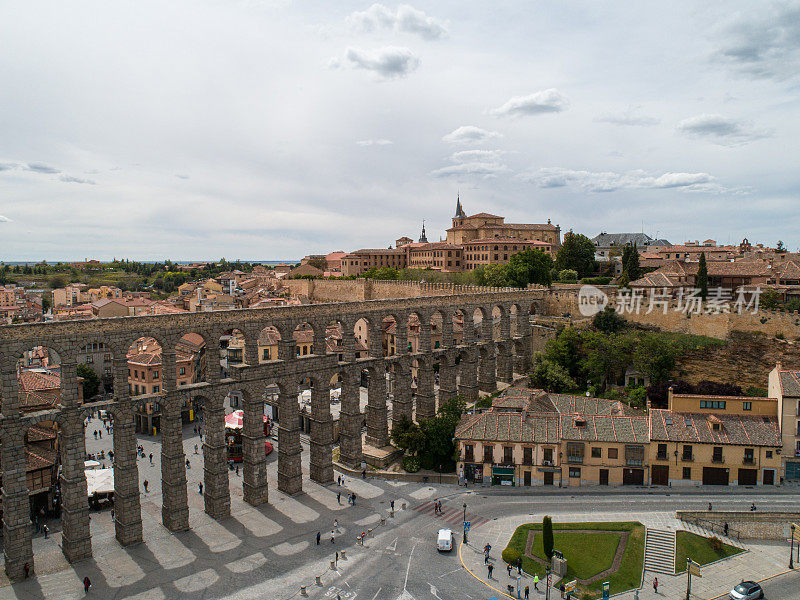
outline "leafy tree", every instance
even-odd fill
[[[552,521],[551,516],[544,516],[542,526],[542,536],[543,550],[549,561],[552,560],[554,552],[554,539]]]
[[[578,274],[576,270],[570,269],[565,269],[558,272],[558,281],[568,283],[573,283],[577,282]]]
[[[667,380],[675,365],[676,353],[672,345],[661,336],[652,334],[647,334],[639,340],[633,356],[634,364],[639,371],[646,374],[652,383],[657,383]]]
[[[480,273],[479,285],[495,287],[505,287],[509,285],[508,274],[508,270],[506,265],[496,264],[490,264],[484,266]]]
[[[562,330],[560,334],[554,339],[550,340],[546,345],[544,353],[544,357],[566,369],[570,378],[577,378],[581,376],[581,347],[583,343],[583,337],[581,332],[574,328],[569,327]]]
[[[608,384],[613,383],[620,380],[626,368],[631,362],[634,349],[634,339],[630,336],[608,335],[596,332],[584,332],[583,353],[585,357],[581,364],[587,376],[600,386],[600,390],[605,390]]]
[[[625,327],[626,322],[624,318],[619,315],[611,306],[606,306],[603,311],[597,313],[593,319],[593,325],[595,329],[605,333],[615,333]]]
[[[54,275],[49,278],[48,285],[51,289],[64,288],[67,284],[66,278],[62,275]]]
[[[589,275],[595,271],[597,265],[594,258],[595,250],[595,246],[587,236],[568,231],[565,235],[556,257],[555,266],[559,271],[567,269],[576,271],[579,277],[583,277]]]
[[[531,386],[537,388],[556,393],[563,393],[572,391],[577,388],[577,384],[570,376],[568,371],[558,363],[544,357],[540,354],[536,354],[530,378]]]
[[[418,454],[424,450],[426,445],[426,439],[419,425],[415,423],[405,415],[401,415],[393,424],[391,435],[392,441],[395,446],[414,455]]]
[[[705,252],[701,252],[699,260],[697,277],[696,278],[696,286],[700,291],[700,296],[704,301],[708,295],[708,273]]]
[[[638,408],[642,408],[646,405],[647,395],[647,389],[643,386],[639,386],[629,390],[628,395],[628,402],[631,407]]]
[[[553,261],[550,256],[541,250],[537,249],[527,249],[525,251],[512,255],[507,265],[507,278],[510,285],[516,287],[523,288],[530,284],[550,285],[551,281],[551,277],[550,272],[553,266]]]
[[[629,282],[634,281],[640,278],[641,274],[639,259],[639,253],[636,245],[634,242],[633,246],[626,246],[623,251],[622,257],[623,275],[627,280]]]
[[[776,247],[776,252],[779,253],[785,253],[786,249],[783,241],[782,240],[778,240]]]
[[[101,385],[101,380],[91,367],[82,363],[77,365],[77,375],[83,378],[83,396],[85,400],[90,399],[97,395]]]
[[[777,309],[781,304],[781,294],[772,288],[768,288],[763,290],[759,298],[759,305],[765,309]]]

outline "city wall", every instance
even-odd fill
[[[800,512],[767,512],[709,511],[676,511],[676,518],[689,523],[698,523],[703,528],[703,521],[711,522],[718,526],[715,530],[723,528],[726,522],[731,532],[739,532],[741,539],[780,540],[785,540],[790,536],[789,527],[791,523],[800,521]]]

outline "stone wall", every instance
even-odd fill
[[[676,511],[676,518],[685,522],[696,523],[703,528],[703,521],[709,521],[715,524],[714,531],[722,527],[727,523],[731,537],[735,537],[734,531],[739,533],[741,539],[784,540],[789,536],[789,523],[800,521],[800,512],[782,512],[694,511]]]

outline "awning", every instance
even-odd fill
[[[243,419],[244,417],[243,410],[239,409],[234,411],[225,417],[225,427],[229,429],[241,429],[243,426]],[[265,415],[263,415],[263,422],[267,423],[269,418]]]

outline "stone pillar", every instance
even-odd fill
[[[115,535],[121,545],[126,546],[141,543],[143,539],[137,456],[137,441],[133,410],[127,403],[127,381],[118,388],[115,376],[115,390],[122,389],[124,395],[118,396],[117,401],[122,405],[114,412],[113,431],[114,459],[114,501],[115,511],[114,515]],[[114,362],[115,374],[120,370],[119,363],[124,364],[124,373],[127,373],[127,361],[115,358]]]
[[[440,377],[439,390],[439,406],[451,399],[457,394],[456,376],[456,366],[450,357],[443,355],[440,358],[440,366],[439,373]]]
[[[330,407],[330,374],[324,373],[320,376],[315,378],[311,396],[311,411],[310,418],[311,422],[310,441],[310,478],[314,481],[325,484],[333,481],[332,449],[333,443],[333,424]]]
[[[339,423],[340,462],[351,467],[359,467],[363,459],[362,448],[362,428],[363,416],[360,410],[360,388],[356,376],[349,375],[342,381],[341,396],[341,409]]]
[[[296,360],[296,344],[293,338],[293,332],[288,326],[285,330],[280,332],[281,334],[281,339],[278,343],[278,359],[285,361]]]
[[[511,342],[508,340],[497,346],[496,356],[497,374],[497,380],[508,383],[513,383],[513,355],[510,350]]]
[[[496,391],[497,386],[495,348],[492,342],[485,347],[485,352],[481,354],[478,367],[478,386],[481,391],[489,393]]]
[[[368,402],[366,410],[367,426],[367,444],[379,448],[388,445],[388,421],[386,397],[386,389],[385,370],[382,364],[370,370],[368,393]]]
[[[230,495],[225,434],[223,398],[207,396],[204,403],[204,415],[203,428],[204,432],[203,447],[204,475],[204,508],[206,513],[213,518],[218,519],[230,516]]]
[[[406,369],[397,362],[395,368],[394,392],[393,401],[393,420],[403,415],[407,416],[410,420],[413,419],[413,407],[410,369]]]
[[[478,400],[479,396],[478,391],[477,374],[478,364],[474,352],[467,355],[462,355],[462,360],[460,364],[459,393],[466,402],[474,402]]]
[[[250,391],[244,395],[244,417],[242,437],[243,451],[243,496],[246,503],[256,506],[268,501],[268,487],[266,463],[264,425],[264,403],[261,397]],[[226,483],[227,481],[227,466],[226,469]]]
[[[298,385],[292,382],[280,384],[278,442],[278,489],[290,495],[302,492],[302,480],[301,457],[302,447],[300,441],[300,420],[298,400]]]
[[[395,338],[397,355],[404,355],[408,354],[408,338],[407,319],[405,323],[397,322],[396,325],[396,333]]]
[[[34,559],[32,545],[32,528],[30,520],[30,503],[27,485],[27,461],[24,440],[24,429],[22,423],[7,420],[3,425],[4,429],[2,452],[0,456],[3,474],[2,487],[2,498],[3,550],[5,562],[5,572],[12,581],[24,580],[24,565],[28,563],[31,575],[35,573]],[[9,372],[13,377],[13,384],[8,372],[4,368],[3,379],[3,409],[6,410],[6,401],[16,396],[17,383],[15,369]]]
[[[314,330],[313,341],[313,354],[323,356],[327,354],[327,327],[325,323],[313,323]]]
[[[62,551],[67,560],[71,563],[90,557],[92,553],[89,525],[89,513],[87,487],[84,462],[86,457],[85,448],[85,438],[82,414],[76,409],[62,413],[60,437],[61,471],[59,478],[62,503]],[[70,380],[64,377],[66,365],[62,364],[62,382]]]
[[[416,420],[419,422],[424,419],[434,417],[435,411],[434,373],[431,362],[425,362],[419,361],[418,366],[416,401]],[[432,360],[429,354],[427,361]]]
[[[382,319],[380,315],[376,315],[373,317],[376,322],[369,327],[369,355],[374,358],[384,358],[383,343],[383,334]]]
[[[441,340],[440,348],[451,348],[454,344],[454,339],[453,328],[452,315],[446,312],[443,315],[441,333],[442,340]]]
[[[355,362],[356,345],[356,341],[352,324],[342,322],[342,342],[343,354],[342,358],[344,362]]]
[[[469,309],[462,310],[463,318],[463,345],[470,346],[474,343],[475,335],[473,317],[473,312]]]
[[[167,348],[162,348],[162,364],[164,391],[161,420],[161,439],[162,443],[161,458],[162,490],[162,522],[167,529],[173,532],[189,530],[189,517],[185,460],[182,433],[181,405],[182,399],[174,393],[176,377],[175,368],[175,354],[174,345],[170,344]]]
[[[431,350],[431,330],[430,315],[426,313],[418,315],[420,319],[419,330],[419,339],[418,352],[424,354],[430,354]]]

